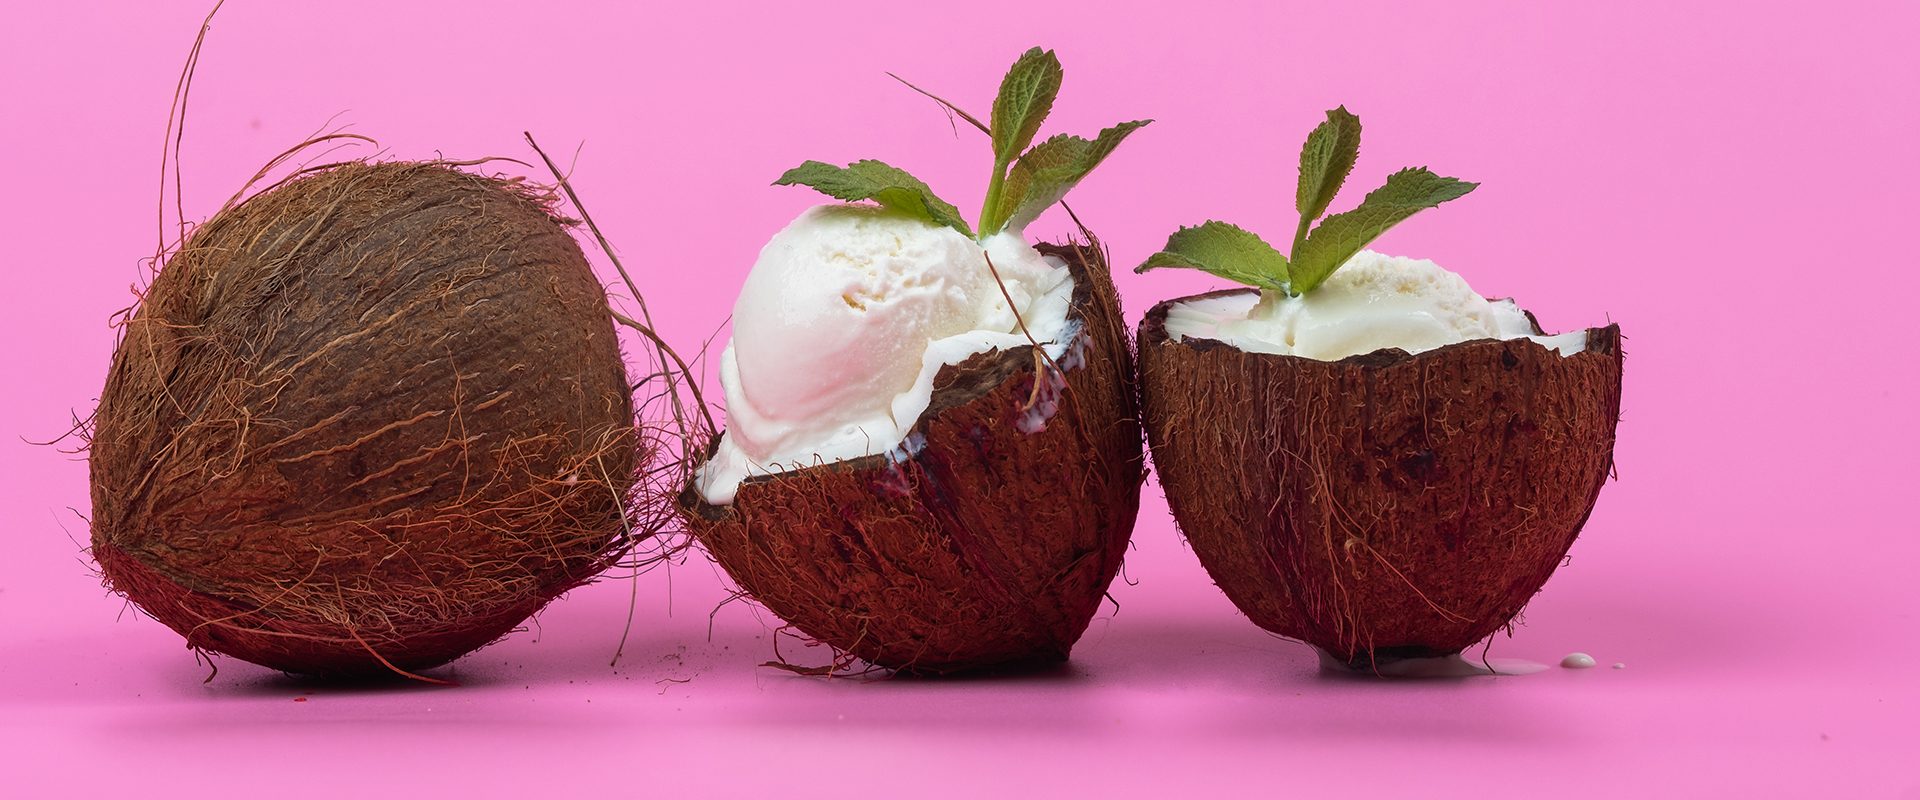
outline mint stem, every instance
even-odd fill
[[[994,169],[978,220],[979,235],[983,239],[1001,223],[994,219],[994,212],[998,208],[1003,187],[1010,165],[1009,161],[996,158]]]
[[[1298,258],[1308,237],[1312,221],[1310,217],[1304,214],[1300,218],[1288,256],[1290,264]],[[1294,292],[1290,280],[1287,285],[1287,296],[1297,296],[1298,293]]]

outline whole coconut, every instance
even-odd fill
[[[1077,337],[1058,361],[1037,368],[1031,345],[979,354],[937,372],[930,404],[901,451],[747,478],[729,506],[710,505],[690,486],[680,497],[692,533],[744,592],[809,637],[878,667],[931,674],[1065,659],[1089,623],[1121,563],[1137,512],[1144,467],[1131,349],[1114,286],[1100,248],[1039,245],[1040,252],[1063,259],[1076,284],[1068,313]]]
[[[476,175],[443,163],[348,163],[302,174],[215,215],[173,253],[125,324],[95,418],[91,447],[92,551],[108,586],[187,638],[187,645],[290,672],[329,675],[415,670],[443,663],[501,637],[557,595],[592,578],[629,545],[625,513],[639,460],[630,395],[606,296],[546,194],[519,182]]]
[[[1143,320],[1139,334],[1144,416],[1157,471],[1181,530],[1211,576],[1243,613],[1269,631],[1314,645],[1335,660],[1365,669],[1382,660],[1454,654],[1506,626],[1549,578],[1581,530],[1609,473],[1620,404],[1623,353],[1618,325],[1588,329],[1586,350],[1565,357],[1532,340],[1473,340],[1415,354],[1393,348],[1333,361],[1246,351],[1205,337],[1171,340],[1166,329],[1167,311],[1187,298],[1158,304]]]

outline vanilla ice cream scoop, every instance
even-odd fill
[[[829,410],[902,392],[914,383],[925,342],[973,329],[987,292],[997,294],[974,241],[950,228],[934,226],[878,208],[855,206],[821,206],[811,209],[771,239],[746,280],[735,305],[732,349],[738,370],[739,403],[769,421],[802,426]]]
[[[1491,301],[1474,292],[1463,278],[1431,261],[1384,255],[1363,249],[1315,289],[1295,297],[1274,292],[1259,295],[1249,292],[1185,302],[1169,310],[1166,325],[1169,336],[1176,341],[1187,336],[1220,340],[1246,351],[1291,355],[1330,361],[1392,347],[1415,353],[1469,340],[1531,338],[1567,356],[1586,349],[1585,332],[1540,336],[1526,314],[1509,300]]]
[[[717,453],[703,467],[698,484],[710,503],[729,503],[737,483],[748,475],[885,452],[899,445],[930,401],[932,378],[940,366],[979,352],[1027,343],[1012,312],[1015,307],[1037,341],[1051,342],[1063,328],[1072,283],[1065,268],[1044,258],[1018,235],[1004,232],[979,243],[952,229],[876,206],[824,205],[809,209],[771,239],[748,275],[734,308],[732,340],[722,355],[720,375],[727,399],[728,427]],[[1006,289],[1004,295],[987,263],[989,253]]]

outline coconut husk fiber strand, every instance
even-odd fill
[[[479,175],[445,163],[351,162],[303,172],[214,216],[182,241],[125,321],[91,431],[92,551],[108,586],[187,638],[187,645],[291,672],[330,675],[417,670],[445,662],[508,633],[551,598],[593,577],[632,544],[626,523],[636,471],[649,457],[637,450],[633,408],[605,293],[543,188]]]
[[[1065,260],[1076,283],[1068,316],[1084,325],[1079,337],[1055,363],[1037,363],[1030,345],[980,354],[937,373],[931,405],[914,429],[906,455],[867,457],[749,478],[730,506],[711,506],[690,489],[681,497],[691,530],[738,587],[807,637],[880,668],[933,674],[1064,659],[1087,626],[1119,567],[1135,520],[1144,467],[1130,344],[1103,252],[1093,246],[1040,246],[1042,252]],[[1021,432],[1037,405],[1054,411],[1041,430]]]
[[[1531,340],[1469,341],[1414,355],[1393,349],[1327,362],[1292,356],[1252,353],[1209,339],[1170,340],[1164,326],[1168,307],[1188,298],[1157,305],[1142,322],[1139,341],[1146,427],[1157,471],[1180,529],[1213,579],[1246,616],[1267,630],[1312,644],[1340,660],[1364,667],[1376,659],[1454,654],[1506,626],[1549,578],[1582,528],[1609,473],[1620,402],[1623,353],[1618,325],[1589,329],[1587,350],[1566,358]]]

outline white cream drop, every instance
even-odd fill
[[[1574,669],[1588,669],[1596,666],[1596,661],[1591,655],[1581,652],[1575,652],[1569,654],[1562,659],[1560,664],[1563,668]]]

